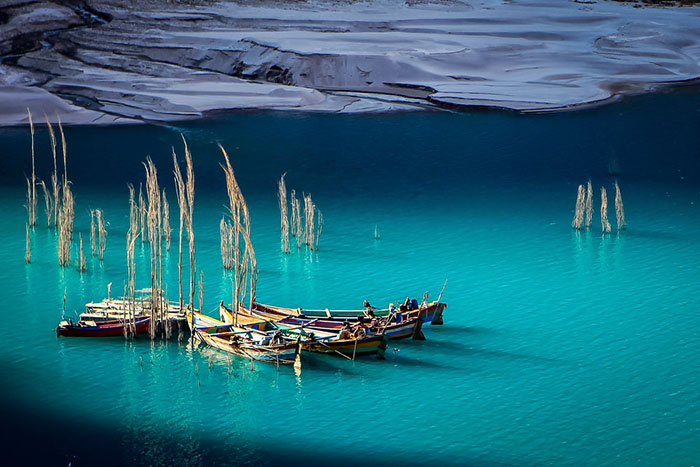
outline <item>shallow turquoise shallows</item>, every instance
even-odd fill
[[[700,461],[700,95],[690,88],[669,94],[635,98],[600,108],[548,115],[519,115],[507,113],[403,113],[365,116],[276,113],[241,113],[183,125],[98,128],[67,127],[68,171],[76,197],[76,231],[89,246],[89,209],[102,208],[109,223],[105,261],[89,257],[87,272],[57,266],[56,231],[46,228],[41,194],[36,228],[31,232],[32,263],[25,265],[25,174],[31,173],[29,129],[0,130],[0,261],[3,454],[9,465],[124,465],[332,464],[607,465],[694,465]],[[392,341],[385,362],[366,356],[353,362],[329,356],[305,356],[300,376],[289,367],[259,364],[173,341],[56,338],[54,328],[60,318],[66,289],[66,314],[80,312],[85,302],[104,298],[109,281],[114,295],[122,292],[126,275],[125,234],[128,221],[127,184],[144,182],[142,162],[150,154],[168,194],[175,231],[177,214],[172,178],[171,146],[182,156],[181,132],[189,140],[196,165],[196,260],[204,276],[204,309],[211,315],[221,299],[230,302],[231,276],[221,269],[218,224],[227,203],[218,141],[228,150],[250,208],[254,243],[260,267],[258,297],[263,303],[322,308],[358,308],[365,298],[377,306],[429,291],[436,298],[445,280],[445,326],[426,326],[426,341]],[[318,251],[280,252],[276,181],[286,171],[289,190],[310,193],[326,219]],[[592,230],[578,233],[571,229],[577,186],[590,178],[596,191]],[[37,129],[37,176],[48,181],[52,165],[47,131]],[[613,181],[620,183],[629,229],[616,234]],[[613,234],[600,235],[600,187],[608,188]],[[168,296],[177,299],[177,242],[166,260]],[[148,246],[137,245],[138,287],[148,287]]]

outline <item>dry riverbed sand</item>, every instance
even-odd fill
[[[411,1],[333,2],[112,0],[54,1],[2,0],[0,12],[0,125],[26,124],[26,107],[36,115],[75,124],[107,124],[196,119],[211,111],[234,109],[268,109],[327,112],[368,112],[438,108],[498,107],[521,111],[551,111],[604,102],[623,94],[646,92],[660,85],[690,81],[700,76],[700,7],[643,7],[630,3],[553,0]]]

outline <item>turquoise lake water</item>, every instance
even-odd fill
[[[42,205],[32,238],[33,263],[24,264],[24,178],[30,171],[28,129],[0,129],[0,260],[2,403],[5,465],[123,465],[335,464],[584,465],[696,465],[700,459],[700,92],[691,88],[667,94],[634,98],[596,109],[548,115],[519,115],[499,112],[360,115],[242,113],[181,125],[67,129],[68,171],[76,198],[76,231],[89,238],[89,208],[102,208],[109,223],[105,261],[89,258],[87,272],[57,266],[55,231],[47,229]],[[300,376],[288,367],[257,364],[173,341],[56,339],[54,328],[61,315],[64,288],[68,315],[81,310],[85,302],[104,298],[108,281],[119,294],[126,276],[124,246],[128,215],[128,184],[144,181],[142,162],[150,154],[173,207],[171,145],[182,156],[180,131],[188,138],[196,164],[195,218],[197,263],[204,272],[204,308],[211,313],[220,299],[230,300],[230,277],[220,266],[218,223],[227,202],[218,141],[226,147],[251,211],[253,239],[260,267],[258,298],[264,302],[307,307],[358,308],[366,298],[377,306],[428,290],[435,297],[447,278],[445,325],[425,328],[426,342],[392,341],[386,362],[368,356],[352,362],[330,356],[305,356]],[[288,188],[310,193],[326,219],[318,252],[280,253],[276,181],[287,171]],[[600,235],[599,187],[611,189],[615,178],[620,182],[629,227],[623,234]],[[590,179],[596,188],[594,226],[590,232],[573,232],[570,226],[578,184]],[[51,163],[47,132],[37,130],[37,176],[49,179]],[[147,248],[137,247],[138,288],[148,286]],[[170,297],[177,297],[176,247],[166,259]]]

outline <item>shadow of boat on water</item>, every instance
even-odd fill
[[[400,351],[397,352],[390,349],[387,352],[387,358],[385,362],[399,366],[412,367],[417,368],[443,370],[460,371],[464,368],[444,364],[433,360],[424,359],[401,355]]]
[[[440,336],[450,340],[433,340],[417,341],[416,345],[435,355],[446,355],[459,356],[460,358],[471,357],[479,357],[496,358],[537,362],[562,363],[560,360],[541,356],[502,350],[496,350],[470,344],[462,339],[453,339],[452,336]]]

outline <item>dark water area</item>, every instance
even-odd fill
[[[433,177],[446,181],[444,188],[451,189],[465,182],[485,182],[484,177],[503,183],[553,181],[578,182],[582,177],[603,178],[611,175],[642,180],[676,179],[696,183],[700,177],[697,151],[700,141],[697,120],[700,113],[696,88],[690,87],[667,93],[629,98],[619,103],[575,112],[533,115],[496,112],[455,113],[435,112],[356,115],[299,114],[280,112],[246,112],[223,115],[218,118],[171,126],[69,127],[69,176],[77,185],[120,186],[124,180],[138,180],[143,168],[130,162],[150,156],[158,166],[171,166],[171,146],[183,155],[178,133],[184,133],[198,159],[197,175],[203,186],[220,185],[220,154],[214,143],[221,143],[233,158],[239,178],[252,181],[245,192],[267,190],[267,183],[278,178],[278,166],[287,167],[301,183],[313,179],[315,191],[391,189],[391,185],[414,182]],[[30,173],[26,129],[0,129],[4,144],[4,156],[0,162],[0,182],[4,185],[23,184],[22,173]],[[37,150],[45,156],[37,158],[37,172],[46,174],[52,169],[48,135],[43,126],[37,126]],[[377,180],[387,181],[378,187]]]
[[[105,261],[89,257],[87,272],[57,266],[55,229],[47,229],[40,193],[37,227],[31,232],[32,264],[25,264],[25,179],[31,170],[29,130],[25,128],[0,129],[0,300],[4,305],[0,356],[3,459],[6,465],[358,465],[694,465],[700,458],[700,401],[697,362],[700,357],[700,247],[700,92],[691,87],[574,112],[530,116],[497,112],[340,115],[251,112],[168,126],[67,127],[68,172],[76,197],[76,230],[89,245],[89,209],[102,208],[109,224]],[[251,213],[253,238],[260,270],[258,297],[264,302],[313,308],[357,308],[365,298],[377,306],[428,290],[434,299],[447,278],[445,325],[425,328],[426,342],[392,341],[386,362],[364,357],[353,362],[327,356],[305,355],[301,374],[172,341],[56,338],[54,328],[61,315],[64,289],[68,316],[81,311],[87,301],[103,299],[109,281],[119,294],[126,275],[124,243],[128,220],[127,184],[144,182],[142,161],[150,155],[168,192],[174,229],[177,213],[172,181],[172,146],[183,159],[182,132],[194,155],[196,184],[195,221],[198,266],[204,273],[205,311],[212,315],[219,301],[230,297],[231,274],[221,269],[218,222],[227,203],[218,142],[228,151]],[[326,219],[318,252],[280,253],[276,182],[285,171],[289,189],[310,193]],[[577,233],[570,228],[577,188],[590,178],[596,190],[592,230]],[[46,129],[37,126],[37,176],[48,181],[53,164]],[[625,205],[628,230],[616,233],[613,182],[619,181]],[[600,235],[600,187],[608,188],[613,234]],[[148,245],[137,247],[137,288],[148,286]],[[177,292],[176,259],[172,249],[164,263],[168,289]]]

